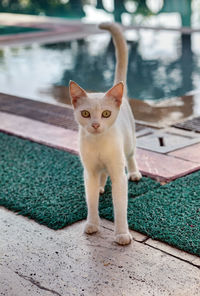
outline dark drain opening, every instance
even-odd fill
[[[158,137],[160,147],[161,147],[165,146],[164,139],[163,137]]]

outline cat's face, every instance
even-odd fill
[[[80,125],[89,133],[95,135],[103,133],[111,127],[114,123],[118,115],[121,103],[122,103],[123,91],[123,83],[121,82],[116,85],[107,92],[105,93],[86,93],[86,91],[82,89],[79,85],[72,81],[70,81],[69,89],[72,103],[74,110],[75,118],[79,125]]]

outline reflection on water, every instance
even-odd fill
[[[200,92],[195,95],[189,95],[162,101],[154,103],[155,102],[148,102],[137,100],[129,100],[136,120],[142,123],[146,123],[150,126],[153,126],[157,128],[161,128],[172,125],[172,124],[183,121],[188,118],[195,116],[200,116],[200,106],[197,107],[197,102],[200,102]]]
[[[191,35],[181,35],[178,33],[171,33],[167,32],[157,33],[144,31],[134,35],[129,43],[129,61],[127,81],[128,85],[128,91],[129,97],[144,100],[156,100],[174,97],[183,95],[197,87],[197,83],[194,83],[193,76],[195,76],[195,81],[200,80],[199,51],[196,55],[191,48]],[[88,90],[93,91],[105,91],[111,87],[114,77],[115,60],[114,47],[109,37],[105,36],[99,36],[97,37],[91,37],[86,41],[82,41],[75,44],[71,44],[72,53],[71,60],[74,64],[64,70],[61,81],[57,81],[57,85],[65,85],[70,79],[75,81]],[[50,48],[47,44],[46,48]]]
[[[197,93],[176,98],[168,99],[156,102],[150,101],[144,101],[136,99],[130,99],[129,101],[135,118],[139,123],[144,124],[158,128],[163,128],[174,124],[178,122],[183,121],[188,118],[200,116],[200,92]],[[61,103],[71,105],[69,94],[68,87],[59,86],[55,86],[49,89],[49,94],[54,97],[56,101]],[[48,94],[48,91],[45,93]]]
[[[40,98],[41,92],[44,99],[46,90],[55,86],[66,86],[70,80],[74,80],[84,88],[91,91],[106,91],[111,87],[114,79],[115,60],[114,47],[108,34],[90,36],[84,40],[45,45],[2,49],[0,56],[0,91],[32,98]],[[141,100],[157,100],[169,98],[177,96],[182,96],[195,89],[200,89],[200,34],[196,33],[192,35],[182,35],[176,32],[158,32],[142,30],[140,32],[132,31],[128,31],[129,57],[128,75],[127,80],[129,97]]]
[[[183,97],[187,93],[193,90],[200,90],[200,33],[194,33],[191,35],[182,35],[176,32],[159,32],[142,30],[138,32],[134,31],[127,32],[129,48],[128,85],[128,94],[130,98],[135,98],[133,110],[137,119],[142,121],[144,117],[149,122],[161,121],[165,117],[170,122],[173,120],[182,119],[182,116],[190,116],[195,112],[200,115],[196,110],[199,99],[188,96]],[[84,88],[89,91],[106,91],[111,87],[114,79],[115,60],[114,47],[108,34],[88,37],[84,40],[39,46],[35,45],[27,47],[9,48],[1,49],[0,54],[0,92],[16,95],[42,101],[69,104],[69,100],[66,88],[70,80],[74,80]],[[161,104],[160,100],[167,99],[173,97],[182,97],[179,106],[177,106],[177,100],[171,101],[172,105],[171,107],[168,102],[165,106]]]

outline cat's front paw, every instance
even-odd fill
[[[99,190],[100,194],[103,194],[105,192],[104,187],[101,186]]]
[[[132,181],[138,181],[142,178],[142,174],[138,171],[137,172],[129,173],[128,175],[128,179]]]
[[[116,242],[120,245],[127,245],[131,243],[132,239],[132,237],[130,233],[128,232],[129,233],[121,234],[117,234],[115,237],[115,242]]]
[[[84,232],[88,234],[92,234],[98,232],[99,228],[98,225],[87,222],[86,223],[84,228]]]

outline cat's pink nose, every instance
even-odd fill
[[[98,123],[92,123],[92,127],[95,129],[98,129],[100,126],[100,124]]]

